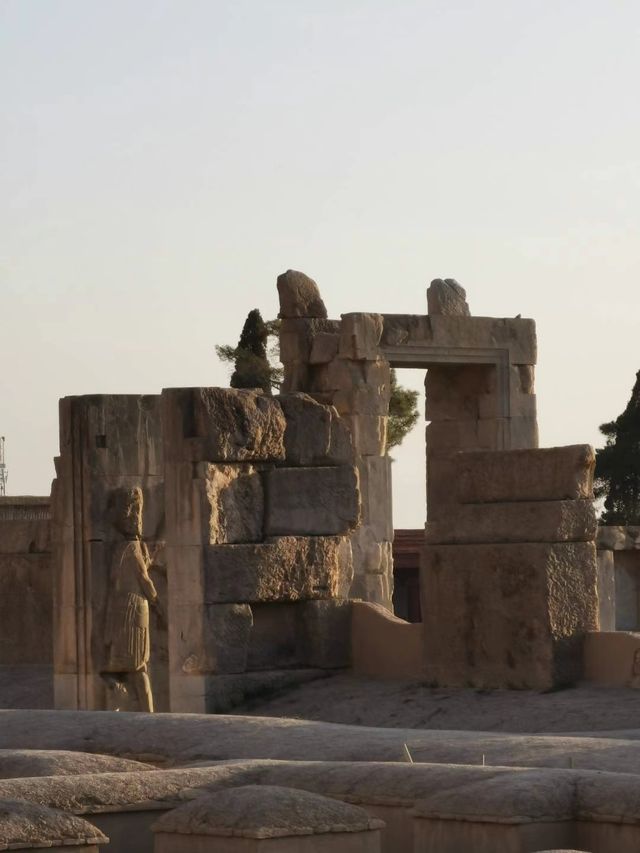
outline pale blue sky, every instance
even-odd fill
[[[171,0],[0,0],[0,433],[7,435],[11,493],[48,493],[57,445],[57,398],[68,394],[159,391],[163,386],[224,384],[228,374],[213,352],[215,342],[235,342],[247,310],[258,306],[266,317],[277,313],[275,276],[291,266],[317,279],[332,317],[351,310],[425,312],[425,287],[434,276],[454,276],[466,287],[473,314],[535,317],[541,354],[537,386],[542,443],[599,442],[597,425],[622,411],[640,365],[639,273],[640,167],[640,3],[605,0],[469,1],[295,0]],[[396,466],[396,525],[418,526],[424,521],[422,427],[398,454]]]

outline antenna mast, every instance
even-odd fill
[[[0,496],[6,496],[6,484],[8,477],[8,471],[5,462],[5,437],[0,435]]]

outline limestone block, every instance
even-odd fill
[[[469,316],[470,312],[466,299],[466,290],[454,279],[434,279],[427,290],[428,315],[456,315]]]
[[[300,655],[298,636],[298,614],[300,609],[305,604],[301,602],[270,602],[251,605],[254,619],[249,646],[249,652],[247,660],[247,670],[251,672],[293,668],[301,666],[304,662]]]
[[[287,424],[284,439],[287,465],[333,464],[352,461],[353,453],[350,431],[333,407],[321,404],[309,395],[302,394],[281,395],[278,399],[285,414]]]
[[[251,542],[260,542],[263,534],[264,508],[264,495],[261,475],[255,466],[248,464],[238,464],[232,465],[201,463],[203,478],[198,482],[202,499],[202,542],[208,544],[217,544]]]
[[[528,395],[534,393],[535,383],[535,367],[531,364],[518,364],[511,366],[512,377],[514,372],[516,372],[518,381],[514,382],[512,378],[512,386],[516,388],[523,394]]]
[[[197,437],[206,438],[203,461],[224,462],[263,460],[267,461],[284,459],[284,435],[286,424],[284,415],[277,400],[254,390],[215,388],[195,388],[194,393],[194,423]]]
[[[269,472],[266,477],[267,501],[265,528],[266,536],[285,535],[308,536],[345,534],[357,526],[360,519],[360,495],[357,469],[351,465],[324,467],[277,468]]]
[[[290,318],[281,320],[279,332],[281,362],[286,363],[291,361],[321,363],[331,360],[336,354],[341,321],[322,318]],[[324,358],[331,350],[335,350],[329,358]],[[311,357],[314,352],[316,357]]]
[[[251,607],[247,604],[211,604],[198,606],[177,604],[172,613],[173,617],[178,619],[180,631],[172,653],[185,674],[197,674],[218,673],[223,674],[240,673],[246,670],[249,641],[253,622]]]
[[[539,449],[490,452],[484,451],[470,451],[458,454],[456,458],[458,490],[458,500],[462,503],[484,503],[508,501],[545,501],[579,499],[593,499],[593,474],[595,455],[593,449],[587,445]]]
[[[352,534],[351,542],[354,566],[357,573],[381,574],[393,574],[392,542],[379,539],[374,529],[367,525],[363,525]]]
[[[159,395],[91,395],[63,398],[60,402],[60,450],[63,457],[70,458],[75,447],[77,453],[82,448],[84,468],[94,476],[117,476],[122,475],[161,476],[163,472],[163,445]]]
[[[290,393],[303,392],[308,390],[311,384],[308,365],[304,362],[300,361],[283,362],[283,380],[280,387],[281,393]]]
[[[496,392],[495,369],[492,365],[449,365],[430,368],[427,372],[425,380],[425,418],[430,421],[477,419],[481,417],[481,410],[486,413],[493,409],[493,418],[499,415]]]
[[[351,590],[350,597],[354,599],[358,599],[375,604],[380,605],[388,609],[392,609],[393,578],[383,574],[355,575]]]
[[[307,666],[330,669],[349,666],[351,661],[351,602],[347,600],[325,600],[323,601],[310,601],[296,606],[298,621],[298,639],[300,651],[300,658]]]
[[[336,597],[342,574],[348,571],[342,537],[279,537],[261,544],[208,546],[204,548],[204,599],[206,603],[221,603],[275,601],[289,601],[332,598]]]
[[[357,464],[359,475],[360,490],[362,497],[362,512],[363,522],[372,532],[378,541],[393,541],[392,505],[391,500],[392,485],[391,474],[391,457],[386,456],[370,456],[360,457]]]
[[[597,579],[599,614],[599,629],[604,632],[616,630],[616,600],[614,555],[612,551],[604,550],[597,550]]]
[[[327,318],[327,312],[316,282],[301,272],[293,270],[289,270],[278,276],[277,283],[280,305],[279,318],[285,318],[310,317]]]
[[[438,315],[398,315],[384,314],[381,344],[383,348],[409,345],[438,348],[440,357],[449,348],[456,354],[462,349],[492,351],[507,350],[509,354],[509,363],[517,365],[535,365],[537,358],[537,348],[535,322],[529,319],[518,318],[510,319]]]
[[[381,314],[365,313],[349,313],[341,315],[342,321],[339,346],[339,357],[358,361],[367,360],[375,361],[380,355],[379,345],[383,329],[383,318]]]
[[[428,676],[440,684],[483,687],[547,688],[556,683],[575,681],[581,675],[581,643],[585,632],[595,629],[598,624],[595,545],[586,543],[538,543],[478,545],[426,545],[421,570],[421,598],[426,647],[428,651]]]
[[[386,825],[381,821],[370,817],[364,809],[306,791],[269,785],[247,785],[209,792],[166,813],[151,826],[155,834],[154,849],[159,853],[201,853],[205,850],[244,853],[336,853],[380,853],[379,831]]]
[[[431,343],[432,334],[429,316],[424,315],[383,314],[383,330],[380,343],[382,347],[393,347],[418,343]]]
[[[330,362],[337,356],[340,336],[336,333],[319,332],[313,339],[309,360],[311,364],[324,364]]]
[[[426,527],[426,541],[432,544],[493,543],[508,542],[536,542],[593,541],[596,534],[597,524],[594,506],[592,500],[580,500],[469,504],[460,504],[446,520],[428,523]]]
[[[604,525],[600,525],[598,529],[597,540],[597,545],[599,549],[606,550],[622,550],[634,548],[634,544],[627,533],[628,528],[622,526]]]
[[[372,455],[383,456],[386,450],[387,430],[388,417],[384,416],[359,414],[355,415],[344,415],[343,419],[350,429],[354,448],[359,455]]]

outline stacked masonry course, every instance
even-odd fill
[[[56,708],[141,708],[136,678],[141,669],[149,672],[155,710],[218,711],[267,686],[281,686],[356,662],[358,672],[413,675],[443,684],[515,687],[549,686],[579,678],[582,640],[607,624],[605,608],[611,609],[611,574],[602,558],[595,572],[590,450],[570,448],[538,451],[534,381],[536,338],[533,320],[471,317],[464,289],[452,279],[432,281],[425,315],[352,313],[330,320],[315,281],[291,269],[278,278],[284,384],[280,395],[215,388],[166,389],[159,395],[99,395],[65,398],[60,402],[60,453],[52,495],[52,521],[24,524],[9,563],[33,574],[36,561],[47,565],[50,533],[53,565],[53,659]],[[390,460],[385,449],[392,367],[411,367],[426,371],[428,521],[422,567],[423,624],[409,627],[388,617],[393,584]],[[30,641],[1,635],[4,659],[27,662]],[[140,530],[125,532],[123,523],[136,506]],[[135,571],[141,572],[144,595],[128,586]],[[129,644],[136,650],[128,662],[112,652]],[[45,617],[37,649],[48,648]],[[18,609],[8,607],[8,625]]]

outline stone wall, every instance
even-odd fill
[[[50,530],[50,499],[46,497],[0,497],[0,625],[0,666],[16,667],[46,665],[52,662],[51,640],[52,630],[52,586]]]
[[[109,685],[114,683],[100,676],[106,669],[106,624],[112,562],[116,549],[123,538],[117,527],[114,513],[118,495],[124,490],[141,488],[144,499],[142,538],[152,558],[150,574],[161,601],[166,600],[166,566],[163,555],[164,525],[163,449],[158,395],[94,395],[63,398],[60,402],[60,455],[56,460],[57,479],[54,483],[52,533],[54,549],[54,695],[57,709],[130,707],[130,696],[112,694]],[[168,710],[167,647],[166,626],[158,612],[152,609],[150,673],[157,710]]]
[[[573,683],[582,675],[582,644],[586,633],[598,629],[598,604],[595,538],[596,524],[592,490],[594,455],[592,448],[580,445],[574,447],[496,452],[460,452],[453,458],[453,497],[450,514],[427,524],[421,582],[428,678],[441,685],[489,688],[548,688],[555,684]]]
[[[162,395],[169,578],[169,643],[171,706],[173,711],[209,711],[214,705],[215,682],[218,677],[297,666],[328,668],[349,664],[349,611],[347,599],[352,578],[350,534],[359,527],[361,508],[359,478],[348,430],[335,410],[299,393],[270,398],[259,392],[216,388],[166,389]]]
[[[390,365],[380,347],[383,325],[383,315],[370,313],[343,314],[340,320],[329,320],[315,283],[303,274],[290,270],[278,278],[281,323],[280,352],[284,368],[284,392],[305,392],[317,401],[333,406],[350,431],[359,478],[362,503],[362,525],[351,534],[354,575],[349,596],[381,604],[391,609],[393,586],[391,487],[390,460],[386,452],[386,437],[390,392]]]

